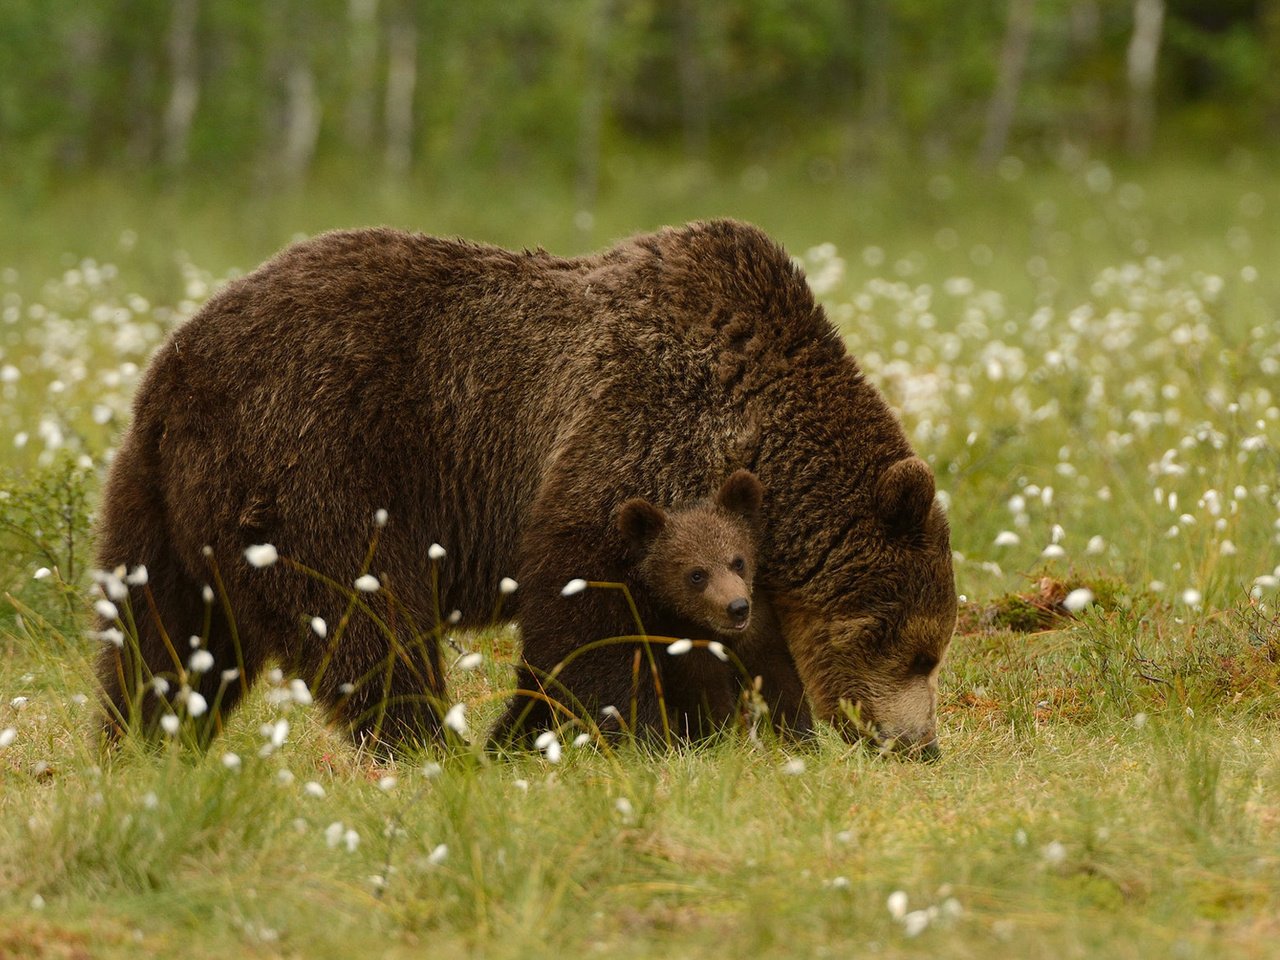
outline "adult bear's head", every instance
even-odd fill
[[[889,464],[869,486],[868,512],[852,519],[833,542],[814,545],[827,550],[805,581],[779,593],[776,602],[787,641],[817,716],[836,725],[849,740],[865,737],[920,758],[938,756],[936,733],[937,676],[954,630],[957,608],[947,520],[936,500],[934,478],[926,463],[911,455]]]

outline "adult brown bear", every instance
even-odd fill
[[[295,245],[214,296],[156,355],[136,396],[133,423],[113,464],[100,509],[99,562],[105,568],[146,564],[151,582],[129,587],[137,644],[105,649],[100,678],[119,715],[140,704],[145,725],[168,705],[143,689],[150,675],[174,675],[188,635],[202,636],[217,668],[187,680],[224,714],[267,661],[277,659],[313,683],[313,693],[356,733],[393,741],[436,736],[446,695],[436,629],[441,611],[462,610],[464,624],[490,620],[500,578],[515,575],[521,586],[503,611],[518,618],[524,644],[518,687],[593,711],[636,698],[636,717],[649,730],[660,723],[652,686],[633,687],[631,645],[599,646],[546,679],[569,654],[590,641],[634,632],[629,611],[616,590],[561,597],[566,580],[626,578],[628,553],[615,511],[630,496],[673,504],[705,497],[738,467],[754,470],[767,492],[754,606],[779,628],[757,665],[767,689],[804,689],[816,716],[851,730],[842,701],[861,712],[859,728],[932,753],[935,741],[936,678],[957,614],[948,533],[928,467],[915,457],[893,412],[861,374],[788,255],[755,227],[714,220],[636,237],[595,256],[567,259],[380,229],[332,233]],[[548,702],[516,694],[497,734],[515,738],[553,722]],[[383,588],[355,607],[343,590],[364,570],[376,510],[390,512],[371,565]],[[243,557],[247,547],[266,542],[292,561],[257,569]],[[432,569],[427,547],[437,541],[449,551]],[[326,638],[306,628],[315,615],[331,624]],[[225,600],[208,603],[204,585],[217,580]],[[234,666],[242,674],[228,685],[218,671]]]

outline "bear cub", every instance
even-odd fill
[[[617,524],[634,560],[632,571],[642,608],[648,611],[645,626],[650,635],[697,639],[716,639],[737,652],[752,623],[752,584],[757,562],[762,485],[753,473],[741,468],[727,478],[713,498],[665,510],[642,498],[631,498],[618,507]],[[735,718],[742,679],[736,666],[700,646],[682,657],[663,658],[668,713],[673,729],[690,738],[704,736]]]

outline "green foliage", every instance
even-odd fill
[[[34,202],[70,169],[143,170],[161,182],[219,173],[271,183],[299,178],[312,164],[381,170],[390,137],[390,76],[404,77],[396,38],[410,37],[410,155],[418,174],[429,180],[458,165],[526,172],[532,167],[587,178],[601,155],[677,145],[701,159],[802,150],[827,178],[833,169],[856,174],[865,162],[923,153],[934,160],[970,156],[981,134],[997,73],[1009,5],[1002,0],[950,5],[943,14],[934,0],[771,0],[712,5],[680,0],[567,0],[553,4],[483,0],[462,4],[324,0],[253,4],[238,0],[194,0],[195,28],[184,47],[179,4],[147,0],[84,2],[13,0],[0,9],[0,173]],[[1158,74],[1161,114],[1169,129],[1192,135],[1231,133],[1232,142],[1257,142],[1275,134],[1276,2],[1226,4],[1185,0],[1169,3]],[[1103,152],[1119,146],[1127,119],[1126,55],[1133,25],[1131,4],[1072,0],[1038,2],[1013,141],[1019,152],[1036,154],[1041,144],[1068,141]],[[190,122],[183,119],[187,93],[177,93],[180,73],[193,79]]]

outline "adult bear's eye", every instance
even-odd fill
[[[731,562],[730,566],[733,571],[740,574],[745,571],[745,560],[741,557],[735,557]]]
[[[700,569],[696,569],[688,573],[688,580],[691,585],[695,587],[700,587],[707,581],[707,571]]]
[[[912,661],[910,669],[913,674],[926,675],[930,674],[938,666],[938,659],[930,655],[921,653],[916,656]]]

